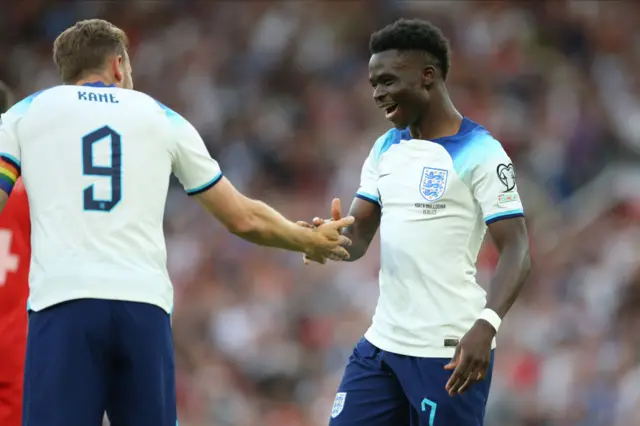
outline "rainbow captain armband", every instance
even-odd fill
[[[4,154],[0,154],[0,190],[4,191],[5,193],[10,194],[21,172],[19,164],[15,158],[9,156]]]

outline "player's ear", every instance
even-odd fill
[[[423,85],[426,89],[430,89],[435,81],[436,75],[436,70],[434,66],[432,65],[425,65],[423,69],[422,78],[423,81]]]
[[[125,64],[124,59],[121,55],[117,55],[110,58],[109,63],[109,72],[113,75],[114,79],[117,83],[121,83],[124,78],[124,70]]]

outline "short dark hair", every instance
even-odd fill
[[[9,87],[0,80],[0,113],[4,113],[13,105],[14,99],[13,93]]]
[[[104,66],[109,55],[125,55],[128,45],[127,35],[120,29],[107,21],[99,19],[91,19],[78,22],[63,32],[56,38],[53,48],[53,57],[63,82],[67,84],[72,84],[81,79],[84,74],[101,70]]]
[[[407,51],[419,51],[424,52],[433,57],[441,71],[443,79],[446,79],[450,68],[450,56],[449,41],[443,34],[439,28],[427,21],[415,19],[410,20],[404,19],[400,19],[372,34],[369,45],[371,54],[374,54],[390,50]]]

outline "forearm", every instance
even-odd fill
[[[363,235],[362,229],[360,231],[356,225],[353,225],[343,230],[342,234],[351,240],[351,245],[345,248],[348,252],[350,257],[347,259],[343,261],[352,262],[359,259],[365,255],[368,248],[373,237],[368,235]]]
[[[379,204],[364,200],[357,197],[353,201],[348,215],[356,218],[355,223],[343,229],[342,234],[351,240],[351,245],[345,248],[348,252],[350,257],[344,261],[352,262],[359,259],[365,255],[368,248],[380,225],[381,213],[381,209]]]
[[[312,230],[301,227],[290,221],[268,205],[262,202],[254,200],[250,200],[247,204],[246,210],[243,213],[244,219],[237,228],[230,230],[236,235],[250,242],[264,246],[280,248],[292,251],[304,252],[309,245],[312,237]]]
[[[517,298],[526,279],[530,271],[531,264],[528,246],[506,246],[502,251],[496,269],[495,274],[491,282],[487,298],[487,303],[486,308],[493,310],[503,319]]]

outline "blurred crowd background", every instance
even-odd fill
[[[524,291],[502,328],[486,426],[640,426],[640,219],[638,164],[640,145],[640,2],[615,1],[358,1],[101,1],[3,0],[0,17],[0,76],[21,96],[60,83],[51,60],[51,44],[57,34],[79,19],[102,17],[125,29],[130,36],[135,86],[185,115],[199,130],[228,177],[242,192],[267,201],[294,220],[328,215],[331,197],[340,197],[346,210],[358,185],[360,167],[375,139],[390,126],[373,104],[367,76],[369,34],[399,17],[423,17],[439,25],[452,42],[453,66],[448,85],[455,104],[467,116],[485,125],[502,143],[515,162],[531,234],[535,267]],[[176,186],[172,187],[165,220],[170,270],[177,291],[174,323],[181,426],[326,426],[339,378],[353,345],[368,327],[377,296],[378,244],[374,243],[366,257],[355,263],[303,266],[300,256],[252,246],[227,233]],[[478,259],[478,280],[485,285],[498,258],[489,240]]]

